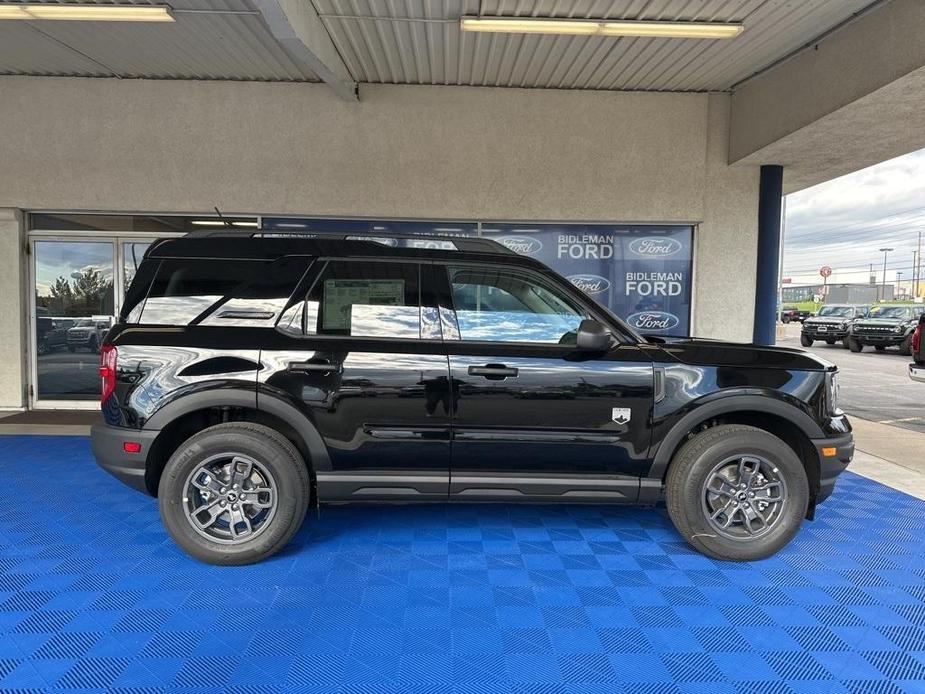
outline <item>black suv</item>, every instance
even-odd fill
[[[912,356],[912,338],[922,309],[913,305],[897,304],[894,305],[880,305],[872,308],[867,318],[858,320],[851,326],[848,341],[848,347],[853,352],[861,352],[866,345],[874,346],[877,351],[882,351],[889,346],[898,346],[901,355]]]
[[[870,311],[870,307],[866,305],[845,305],[834,304],[823,306],[815,316],[806,318],[803,323],[801,330],[801,346],[810,347],[816,341],[822,341],[830,345],[841,341],[844,347],[848,347],[847,341],[850,329],[854,322],[858,319],[866,317]]]
[[[211,231],[152,243],[127,294],[119,321],[107,335],[101,354],[102,406],[105,423],[92,428],[92,446],[99,463],[123,482],[157,497],[166,530],[185,551],[205,561],[223,564],[251,563],[279,551],[299,528],[308,507],[337,502],[563,502],[657,504],[664,496],[671,518],[687,542],[710,556],[734,561],[767,557],[785,545],[826,496],[854,453],[850,424],[836,405],[835,367],[803,351],[690,339],[644,338],[544,265],[486,239],[388,237],[381,240],[343,235],[291,235]]]

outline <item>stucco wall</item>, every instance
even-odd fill
[[[23,269],[23,255],[22,216],[17,210],[0,208],[0,327],[0,403],[0,408],[18,408],[24,405],[25,334],[26,318],[24,306],[25,300],[25,281]]]
[[[753,268],[756,231],[757,168],[727,166],[728,96],[717,95],[374,85],[362,85],[360,103],[340,101],[325,85],[0,77],[0,155],[0,207],[39,210],[205,212],[217,204],[224,212],[516,220],[699,223],[695,333],[748,341],[751,335],[751,290],[741,269]],[[744,286],[741,302],[730,302],[730,276]],[[11,306],[14,298],[4,293],[0,303]],[[723,309],[723,320],[715,320],[713,311]],[[0,264],[15,262],[5,255]]]

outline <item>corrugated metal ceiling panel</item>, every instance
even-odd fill
[[[0,22],[0,72],[8,74],[40,74],[195,79],[318,81],[314,74],[289,56],[271,34],[254,8],[244,0],[178,0],[170,3],[175,11],[175,23],[71,22]],[[154,2],[136,2],[133,4],[158,4]]]
[[[316,7],[350,72],[358,82],[472,85],[576,89],[696,91],[725,90],[815,38],[871,4],[872,0],[303,0]],[[91,22],[0,22],[0,74],[118,75],[124,77],[317,81],[317,76],[283,50],[248,0],[173,0],[177,21],[173,25]],[[458,27],[459,16],[480,13],[484,15],[724,21],[744,21],[746,31],[729,41],[462,33]],[[127,0],[139,4],[157,4],[157,0]]]
[[[577,89],[705,91],[724,90],[789,53],[871,4],[871,0],[554,0],[403,0],[315,0],[315,5],[351,72],[360,82],[450,84]],[[729,41],[462,33],[456,24],[460,15],[480,13],[484,15],[745,22],[746,31]]]

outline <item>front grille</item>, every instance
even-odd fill
[[[817,329],[823,327],[829,329],[839,329],[840,325],[839,323],[823,323],[812,323],[807,325],[807,329]]]
[[[893,333],[893,328],[888,326],[879,326],[859,325],[855,325],[855,333],[880,334],[886,334]]]

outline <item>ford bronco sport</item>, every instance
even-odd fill
[[[151,244],[130,287],[118,323],[109,331],[101,351],[103,423],[92,428],[92,446],[100,465],[125,483],[157,498],[167,532],[188,553],[206,562],[243,565],[279,552],[298,529],[308,508],[339,502],[573,502],[654,505],[663,499],[680,534],[695,548],[713,557],[731,560],[763,559],[786,545],[834,485],[854,453],[850,424],[837,406],[836,367],[801,351],[703,340],[643,337],[544,265],[486,239],[253,233],[201,231]]]

